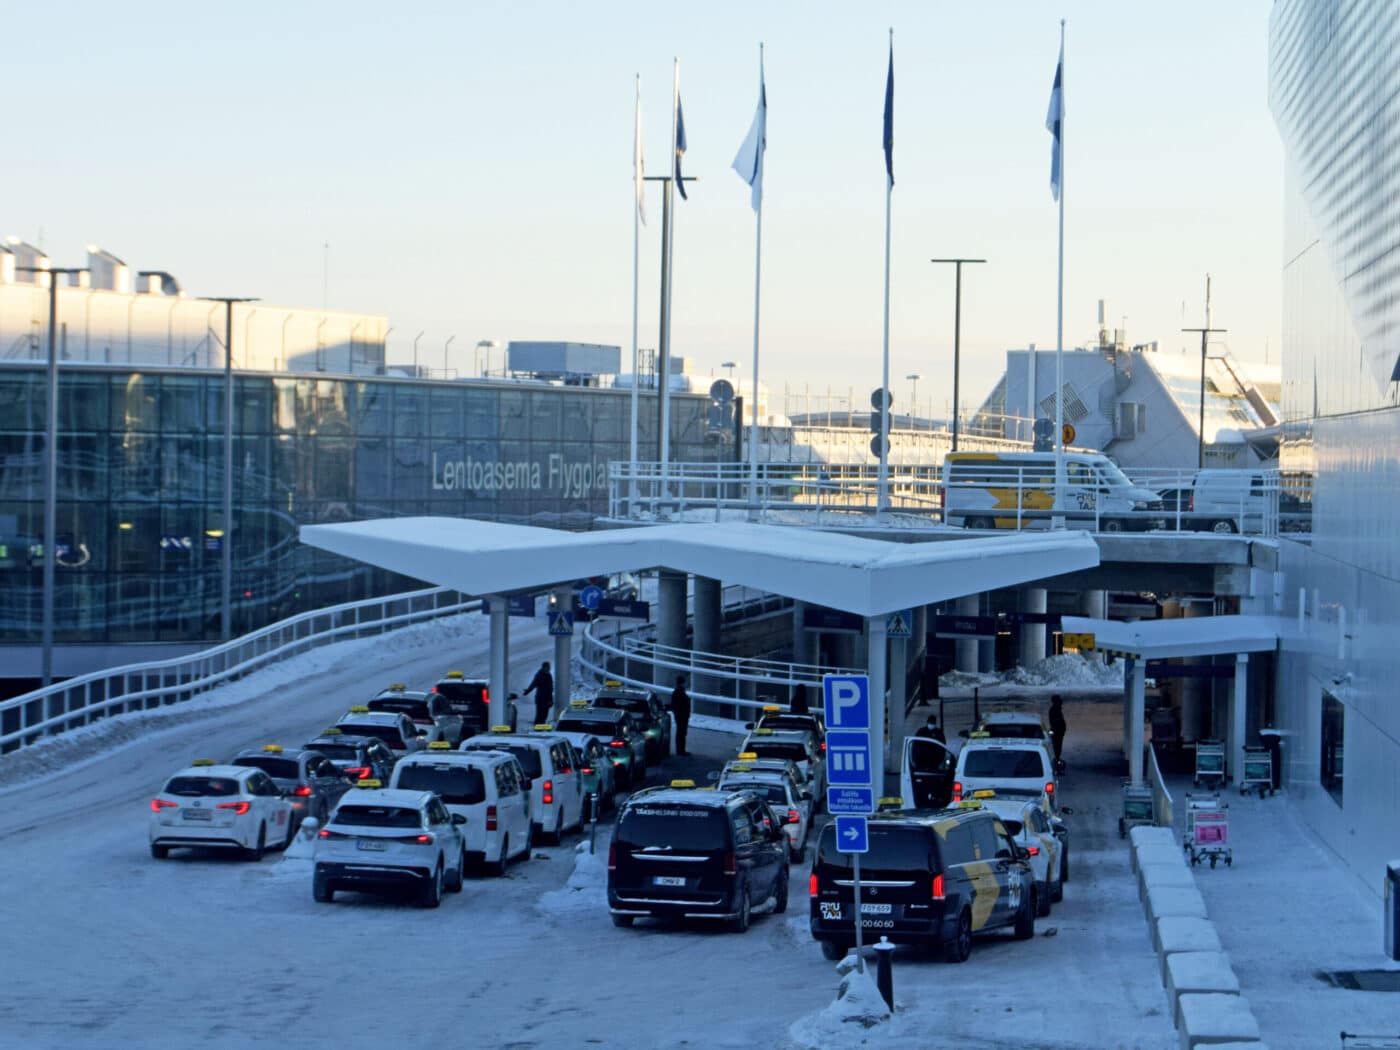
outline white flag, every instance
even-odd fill
[[[760,69],[760,95],[757,110],[750,129],[733,162],[732,166],[742,179],[752,187],[751,204],[756,213],[761,208],[764,155],[766,151],[766,91],[761,60]]]
[[[642,128],[640,86],[640,78],[638,75],[636,83],[635,125],[634,142],[634,176],[636,203],[638,214],[641,222],[646,225],[644,183],[644,168],[642,144]]]

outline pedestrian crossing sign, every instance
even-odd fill
[[[548,614],[548,635],[558,637],[570,637],[574,634],[573,621],[573,613],[569,610],[550,610]]]
[[[887,617],[886,628],[886,635],[891,638],[909,638],[911,634],[911,616],[909,610],[892,613]]]

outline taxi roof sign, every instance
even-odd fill
[[[985,739],[991,737],[991,733],[987,731],[982,731],[980,730],[969,733],[969,739]]]
[[[675,779],[670,782],[670,787],[680,789],[690,789],[696,787],[696,781],[689,779]]]
[[[355,714],[369,713],[370,709],[367,705],[354,705],[349,709],[350,713]]]
[[[736,756],[741,760],[753,760],[759,757],[756,752],[741,752]]]
[[[571,699],[570,704],[570,708],[585,708],[589,706],[589,701],[586,699],[575,698],[577,699]]]
[[[196,758],[191,763],[192,766],[197,767],[212,766],[216,764],[214,759],[210,758]]]
[[[954,808],[961,809],[982,809],[982,803],[975,799],[968,799],[956,803]]]
[[[537,723],[532,727],[536,731],[545,732],[552,731],[554,727],[552,723]]]
[[[622,681],[617,679],[609,679],[604,681],[604,687],[611,688],[617,688],[622,686]]]
[[[276,754],[282,753],[284,749],[281,745],[271,743],[263,745],[262,750],[267,753]]]
[[[973,799],[988,799],[997,797],[995,789],[980,789],[975,791],[971,794]]]
[[[492,725],[489,732],[496,733],[510,733],[513,731],[511,726],[502,724],[503,725]]]
[[[382,787],[382,783],[379,779],[363,779],[356,782],[356,787],[364,789],[376,789]]]
[[[393,692],[400,692],[406,690],[407,687],[405,683],[391,683],[386,689],[386,691]]]
[[[780,712],[782,709],[780,705],[774,704],[764,704],[761,710],[766,713],[773,713]]]
[[[741,772],[750,772],[753,768],[752,766],[744,763],[732,763],[727,767],[727,771],[736,773]]]
[[[436,740],[429,743],[428,748],[430,750],[451,750],[452,746],[449,741],[443,740]]]
[[[448,679],[461,679],[465,677],[463,672],[459,670],[451,670],[446,673],[444,677]]]
[[[754,735],[765,736],[772,736],[774,731],[770,728],[758,728],[753,731]]]
[[[338,727],[328,727],[323,731],[322,736],[328,736],[343,735],[343,731]]]
[[[904,805],[902,796],[884,796],[879,799],[877,803],[877,808],[882,809],[901,809]]]

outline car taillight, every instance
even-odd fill
[[[1047,782],[1045,786],[1045,791],[1047,795],[1053,796],[1055,789],[1055,784],[1052,782]]]
[[[809,877],[809,897],[817,897],[819,892],[819,885],[817,876],[815,873],[811,873]]]
[[[962,800],[962,795],[963,787],[961,783],[955,781],[952,786],[952,802],[958,802]]]
[[[825,753],[827,749],[826,741],[822,741],[820,744],[820,748],[823,753]]]
[[[369,767],[347,767],[344,771],[346,775],[358,779],[369,779],[371,771]]]
[[[291,793],[295,796],[300,797],[308,797],[312,795],[313,790],[309,785],[300,785]]]
[[[725,865],[723,873],[726,875],[737,875],[737,857],[735,853],[731,851],[725,855]]]
[[[482,703],[489,706],[490,700],[489,689],[483,687],[480,698]]]
[[[1194,491],[1188,497],[1188,511],[1194,511]]]
[[[607,866],[609,871],[616,871],[616,845],[610,845],[609,849]]]
[[[553,785],[552,780],[545,780],[542,789],[543,795],[542,800],[543,804],[548,805],[553,804]]]
[[[414,837],[412,841],[413,841],[419,844],[430,844],[434,842],[434,837],[430,834],[421,834]]]
[[[787,815],[787,822],[790,824],[796,824],[800,822],[801,816],[798,810],[790,808]]]
[[[1033,857],[1039,855],[1040,851],[1039,846],[1028,846],[1027,851],[1028,855]]]
[[[931,896],[933,900],[945,900],[944,875],[940,873],[933,877],[931,889]]]
[[[178,804],[174,802],[162,799],[156,798],[151,800],[151,808],[152,812],[159,812],[165,808],[175,808]]]
[[[581,771],[583,775],[593,775],[595,771],[592,767],[584,767]]]
[[[229,809],[234,811],[235,815],[244,815],[248,813],[251,807],[251,803],[247,801],[236,802],[220,804],[216,808],[223,809]]]
[[[494,805],[489,805],[487,809],[485,826],[487,831],[494,831],[498,830],[498,824],[497,807]]]
[[[616,748],[620,748],[626,746],[626,741],[622,740],[614,740],[610,742],[609,746]]]
[[[345,834],[328,829],[321,829],[318,836],[323,839],[343,839],[349,837]]]

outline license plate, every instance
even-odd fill
[[[683,887],[686,881],[684,877],[676,876],[654,876],[653,881],[654,885],[673,887]]]
[[[361,850],[376,851],[385,851],[386,845],[382,840],[366,840],[362,839],[357,841],[357,848]]]
[[[892,905],[888,903],[862,903],[861,908],[862,914],[867,915],[884,915],[891,914],[892,910]]]
[[[197,809],[186,809],[181,811],[183,820],[198,821],[207,821],[211,820],[212,815],[209,810]]]

